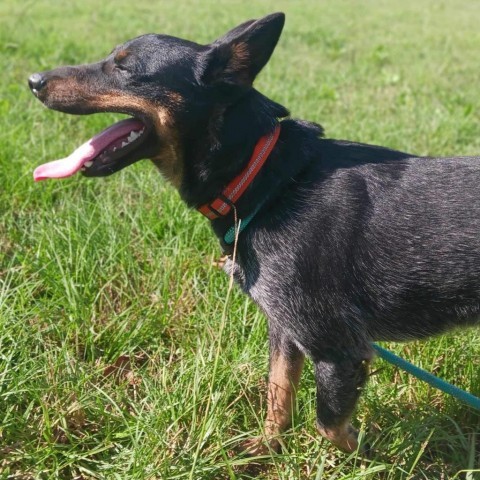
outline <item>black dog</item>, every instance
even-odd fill
[[[29,83],[34,94],[49,108],[73,114],[120,111],[134,117],[111,126],[65,159],[37,168],[35,179],[68,176],[80,170],[89,177],[109,175],[138,160],[149,157],[178,189],[185,202],[206,215],[224,248],[231,252],[236,233],[236,258],[226,266],[243,288],[268,316],[270,336],[270,369],[266,434],[271,447],[279,448],[278,435],[288,426],[305,354],[314,362],[317,387],[317,422],[320,433],[347,452],[357,448],[357,437],[348,422],[368,373],[372,340],[407,340],[439,333],[451,327],[476,324],[480,310],[480,158],[421,158],[385,148],[323,138],[320,125],[286,118],[289,111],[252,88],[252,82],[271,56],[284,24],[284,14],[277,13],[255,21],[247,21],[207,46],[163,35],[143,35],[120,46],[99,63],[57,69],[30,76]],[[253,439],[245,448],[259,454],[267,449],[260,439]]]

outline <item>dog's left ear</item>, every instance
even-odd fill
[[[221,83],[236,84],[244,86],[251,86],[256,76],[268,61],[278,41],[284,25],[285,17],[284,13],[274,13],[260,19],[248,21],[236,27],[208,46],[199,66],[199,81],[204,84]]]

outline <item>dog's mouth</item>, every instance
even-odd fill
[[[36,168],[34,172],[34,180],[38,181],[50,178],[65,178],[73,175],[80,171],[86,176],[104,176],[112,174],[142,158],[146,158],[152,127],[146,122],[137,118],[130,118],[119,121],[93,137],[79,147],[67,157],[44,164]]]

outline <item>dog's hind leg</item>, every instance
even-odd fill
[[[358,347],[351,350],[331,352],[326,356],[320,359],[314,359],[314,366],[317,389],[317,427],[322,436],[330,441],[339,448],[347,452],[355,451],[358,447],[357,431],[350,424],[350,419],[363,386],[367,380],[369,369],[369,365],[372,355],[369,347],[359,350]]]
[[[271,450],[276,451],[280,450],[280,436],[291,424],[297,390],[304,362],[304,355],[295,344],[285,338],[277,339],[273,335],[270,339],[270,361],[267,400],[267,413],[264,430],[264,436],[257,437],[247,440],[242,446],[242,450],[249,455],[261,455],[266,454]]]

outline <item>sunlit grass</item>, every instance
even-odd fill
[[[43,0],[23,3],[5,0],[0,5],[0,321],[0,478],[237,479],[405,479],[476,478],[480,465],[479,414],[380,361],[358,408],[357,424],[373,448],[371,461],[340,453],[319,438],[315,430],[314,379],[309,365],[303,380],[293,429],[285,436],[285,453],[260,461],[255,468],[231,451],[244,439],[261,431],[267,366],[267,334],[264,316],[235,288],[226,306],[228,278],[210,264],[221,252],[205,220],[182,205],[179,198],[148,163],[140,163],[108,179],[90,180],[78,178],[34,184],[31,175],[36,164],[62,157],[116,117],[111,115],[74,117],[48,111],[29,93],[26,83],[29,73],[63,64],[95,61],[109,52],[114,45],[138,34],[155,30],[206,43],[246,19],[283,9],[288,21],[276,53],[258,80],[257,88],[290,108],[293,115],[322,123],[328,136],[381,144],[418,154],[475,155],[480,151],[480,98],[478,94],[479,8],[471,1],[327,1],[197,2],[190,0],[171,2],[56,2]],[[390,347],[419,365],[472,392],[480,395],[480,337],[478,329],[425,342]]]

